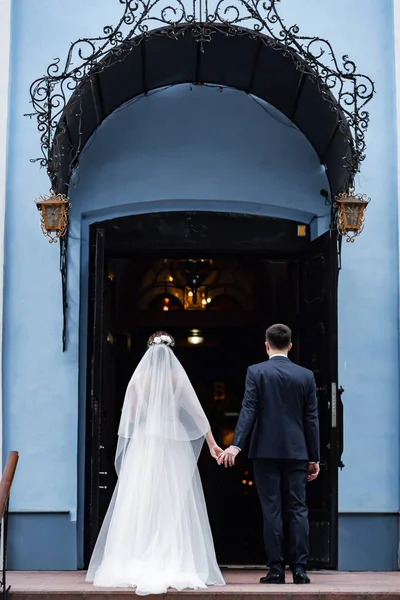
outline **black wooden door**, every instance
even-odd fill
[[[89,283],[89,300],[88,313],[89,319],[88,336],[87,411],[86,442],[87,452],[85,483],[86,487],[85,542],[85,561],[87,565],[96,541],[99,509],[100,461],[100,435],[103,381],[103,371],[101,367],[103,363],[104,339],[104,293],[105,271],[105,233],[103,228],[92,228],[90,238]]]
[[[321,447],[321,472],[319,478],[308,485],[308,498],[310,525],[310,565],[319,568],[337,568],[338,536],[338,467],[340,463],[342,444],[341,409],[338,388],[338,379],[337,303],[338,267],[337,234],[333,231],[329,231],[312,242],[306,254],[299,264],[299,329],[300,363],[314,372],[317,388],[319,411]]]
[[[111,497],[116,478],[113,463],[116,435],[114,420],[119,417],[113,405],[115,386],[114,376],[115,370],[114,329],[113,325],[115,312],[113,304],[115,295],[113,279],[107,277],[106,240],[105,231],[102,227],[95,225],[91,229],[90,242],[89,283],[88,331],[87,414],[86,421],[86,470],[85,483],[86,487],[85,536],[85,561],[87,565],[92,552]]]

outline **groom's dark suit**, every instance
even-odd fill
[[[242,449],[252,428],[249,457],[254,459],[254,474],[264,519],[264,537],[269,569],[282,571],[284,567],[282,513],[284,505],[287,511],[289,523],[291,563],[292,570],[305,569],[308,555],[308,514],[306,504],[306,483],[308,472],[308,462],[319,462],[319,430],[315,380],[312,372],[292,363],[288,358],[278,355],[265,362],[249,367],[247,373],[245,394],[232,445]]]

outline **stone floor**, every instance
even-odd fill
[[[270,600],[276,597],[277,600],[288,600],[294,596],[311,597],[320,600],[344,600],[345,598],[360,599],[367,596],[384,600],[400,600],[400,572],[384,573],[313,572],[309,574],[313,582],[307,586],[296,586],[292,584],[272,586],[259,585],[258,581],[262,571],[229,570],[224,572],[227,585],[223,587],[213,587],[206,590],[178,592],[172,590],[168,594],[168,600],[172,600],[173,596],[185,596],[192,595],[208,600],[217,596],[232,597],[232,600],[242,600],[246,595],[268,596]],[[51,596],[51,600],[55,600],[61,596],[70,598],[92,600],[111,598],[112,596],[132,594],[132,590],[122,589],[116,590],[96,588],[84,581],[85,576],[84,572],[8,572],[7,583],[11,585],[10,600],[37,600],[39,595]],[[292,580],[289,574],[288,581]]]

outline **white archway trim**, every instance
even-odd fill
[[[2,361],[2,346],[3,312],[4,250],[4,229],[6,194],[6,176],[7,154],[7,137],[9,86],[10,52],[11,8],[11,0],[0,0],[0,365]],[[2,372],[0,367],[0,459],[2,465],[2,450],[3,440],[2,417]]]
[[[394,40],[395,62],[396,94],[397,131],[397,169],[398,183],[397,187],[398,203],[398,232],[399,254],[399,265],[400,263],[400,0],[393,0],[394,13],[393,17],[394,29]],[[400,547],[399,545],[398,560],[398,566],[400,570]],[[399,290],[399,300],[400,298],[400,288]],[[399,520],[399,529],[400,527],[400,518]],[[399,332],[399,339],[400,337],[400,330]]]

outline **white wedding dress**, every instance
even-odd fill
[[[209,424],[186,373],[170,348],[162,343],[150,347],[137,368],[128,386],[122,411],[116,459],[118,482],[92,556],[86,579],[101,587],[131,587],[140,595],[165,593],[170,587],[178,590],[204,588],[208,585],[225,585],[217,562],[202,487],[197,466],[197,461]]]

